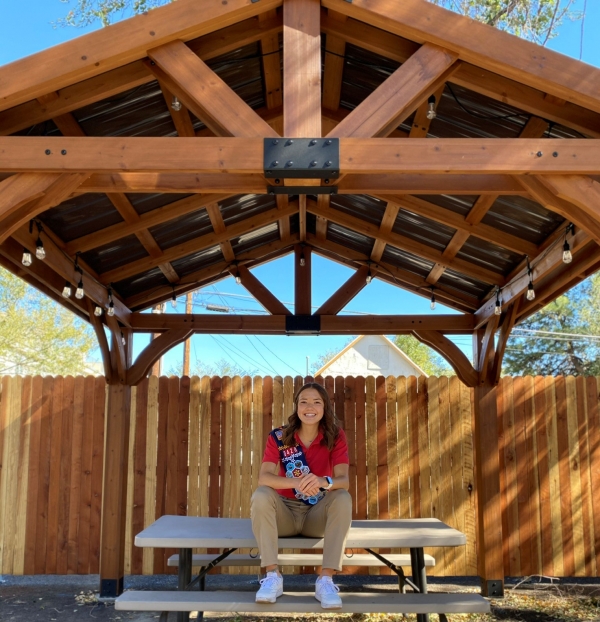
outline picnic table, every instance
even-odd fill
[[[253,548],[257,546],[249,519],[176,516],[163,516],[136,536],[135,545],[142,547],[178,548],[179,592],[126,592],[115,601],[115,608],[121,610],[146,610],[179,611],[178,622],[184,622],[192,610],[229,611],[260,611],[321,612],[318,602],[304,594],[285,593],[275,604],[254,603],[254,595],[241,592],[191,592],[190,588],[197,584],[203,589],[203,576],[218,563],[226,563],[226,558],[239,548]],[[489,612],[489,604],[481,596],[474,594],[428,594],[424,547],[454,547],[466,544],[466,535],[435,518],[418,519],[376,520],[357,520],[352,522],[346,544],[347,548],[367,550],[381,559],[386,559],[375,548],[409,548],[412,581],[405,579],[415,590],[415,594],[344,594],[342,612],[374,612],[417,613],[419,622],[428,621],[428,613],[438,613],[443,620],[446,613]],[[212,563],[204,567],[203,574],[191,581],[194,548],[222,549],[222,553],[216,554]],[[323,549],[323,539],[294,536],[279,539],[279,549]]]

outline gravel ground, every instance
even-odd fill
[[[47,576],[0,576],[0,622],[91,622],[90,618],[103,622],[157,622],[158,613],[115,612],[111,602],[98,602],[97,593],[99,581],[98,576]],[[492,613],[488,615],[450,616],[449,620],[465,620],[481,622],[585,622],[600,621],[600,579],[565,579],[549,581],[537,577],[525,582],[522,578],[510,578],[506,580],[505,598],[492,600]],[[365,615],[333,614],[293,616],[287,615],[257,617],[226,614],[209,614],[206,619],[219,618],[219,622],[258,622],[264,618],[277,617],[278,621],[303,619],[313,622],[329,622],[333,619],[350,622],[400,622],[414,618],[379,614]],[[397,589],[397,579],[387,576],[362,576],[341,575],[335,578],[342,591],[384,591]],[[258,578],[254,575],[212,575],[207,578],[207,589],[217,590],[256,591]],[[430,577],[429,591],[458,591],[479,592],[479,583],[477,577]],[[176,589],[176,577],[171,575],[125,577],[125,588],[139,590]],[[291,591],[311,591],[314,587],[315,575],[294,575],[286,577],[285,589]],[[170,621],[176,620],[172,613]],[[433,622],[438,618],[431,615]]]

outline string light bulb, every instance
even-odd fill
[[[182,109],[182,105],[180,101],[178,100],[177,96],[173,96],[172,102],[171,105],[172,110],[178,112]]]
[[[372,277],[370,267],[369,268],[368,273],[366,277],[366,283],[367,285],[371,283],[372,279]]]
[[[103,311],[102,307],[97,305],[94,310],[94,314],[96,317],[100,317],[102,315]]]
[[[241,285],[242,281],[240,275],[239,277],[239,274],[235,276],[235,280],[236,284]]]
[[[426,116],[428,120],[432,120],[436,118],[437,116],[436,107],[436,100],[435,95],[431,95],[428,100],[428,108]]]
[[[75,297],[80,300],[83,299],[85,293],[84,291],[84,287],[81,273],[80,276],[79,280],[75,294]]]
[[[305,267],[306,262],[305,261],[304,255],[301,255],[299,262],[300,267]]]
[[[38,238],[36,242],[36,249],[35,254],[37,259],[41,260],[45,260],[46,254],[43,243],[39,234],[38,233]]]
[[[434,289],[435,288],[431,287],[431,292],[430,309],[433,310],[435,309],[436,305],[436,301],[434,293]]]
[[[153,307],[152,312],[154,314],[162,314],[163,312],[163,306],[161,302]]]
[[[108,299],[109,301],[107,311],[107,315],[112,317],[115,313],[114,304],[112,294],[112,288],[108,288]]]
[[[528,288],[526,294],[526,299],[529,301],[533,301],[535,298],[535,293],[533,283],[533,276],[529,261],[529,257],[527,257],[527,272],[529,277],[529,281]]]
[[[25,248],[23,250],[22,261],[22,265],[26,266],[27,267],[31,265],[32,263],[32,256],[29,250]]]
[[[177,301],[175,293],[173,293],[171,301],[171,305],[173,309],[177,309]]]
[[[71,297],[72,293],[72,289],[71,284],[67,281],[66,281],[62,291],[62,296],[67,299]]]
[[[502,314],[502,307],[500,297],[500,292],[501,292],[500,288],[497,288],[496,293],[496,301],[494,310],[494,314],[498,316]]]
[[[572,223],[566,226],[565,234],[565,238],[563,248],[563,255],[562,257],[563,263],[567,264],[571,263],[573,258],[569,243],[567,239],[569,232],[573,235],[574,233],[574,227]]]

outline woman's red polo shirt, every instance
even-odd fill
[[[306,457],[306,460],[311,472],[320,477],[329,476],[333,476],[333,467],[339,464],[349,464],[349,460],[346,436],[343,430],[339,428],[339,432],[331,452],[329,450],[326,444],[321,444],[323,437],[322,429],[311,444],[309,448],[306,448],[296,433],[295,438],[300,445]],[[280,457],[279,450],[275,441],[269,434],[262,462],[279,463],[279,476],[285,477],[285,472],[280,463]],[[278,489],[277,491],[280,495],[295,499],[294,493],[292,489]]]

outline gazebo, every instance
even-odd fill
[[[315,334],[412,334],[444,356],[464,383],[475,388],[474,430],[476,454],[479,568],[484,594],[499,593],[503,583],[496,394],[503,354],[513,326],[598,269],[600,253],[600,71],[420,0],[180,0],[0,68],[0,264],[92,324],[98,337],[108,385],[101,548],[101,593],[110,596],[122,592],[127,450],[131,390],[165,351],[196,333]],[[269,312],[270,316],[222,316],[142,313],[149,307],[233,274]],[[374,277],[460,310],[460,315],[345,316],[339,312]],[[293,314],[252,274],[252,267],[289,253],[295,257],[295,305]],[[311,315],[311,259],[313,252],[352,267],[356,273]],[[447,337],[454,334],[473,335],[474,365]],[[133,333],[158,334],[134,362],[131,355]]]

